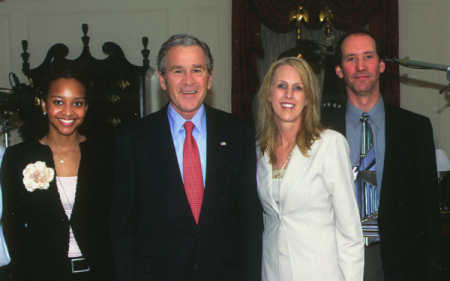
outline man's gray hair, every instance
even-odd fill
[[[159,51],[157,58],[157,63],[158,71],[160,71],[163,76],[166,74],[167,62],[167,54],[170,48],[178,46],[182,46],[186,47],[191,46],[198,46],[202,48],[205,54],[206,61],[208,73],[211,74],[213,69],[213,58],[208,45],[195,37],[187,34],[177,34],[172,36],[165,42],[164,42]]]

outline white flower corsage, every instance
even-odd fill
[[[26,168],[23,171],[24,179],[23,177],[23,182],[26,188],[29,192],[33,192],[37,189],[48,189],[49,183],[53,180],[54,176],[54,171],[52,168],[48,168],[45,163],[46,162],[38,161],[32,165],[32,163],[28,164]]]

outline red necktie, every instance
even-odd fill
[[[192,212],[194,216],[197,225],[201,209],[204,191],[202,173],[200,157],[197,144],[192,134],[193,129],[194,125],[191,121],[187,121],[184,125],[186,132],[186,136],[184,144],[183,153],[183,165],[184,185],[186,194],[191,207]]]

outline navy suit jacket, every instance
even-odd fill
[[[385,158],[379,206],[379,225],[381,254],[383,269],[386,280],[439,280],[440,213],[439,208],[439,197],[434,143],[431,123],[428,118],[385,103],[386,138],[385,143]],[[322,124],[338,131],[346,136],[345,107],[339,109],[335,108],[322,108]]]
[[[243,122],[237,117],[205,105],[207,132],[207,154],[205,191],[198,226],[196,224],[187,199],[176,156],[167,115],[168,106],[118,131],[116,135],[116,154],[115,185],[112,220],[113,247],[118,280],[261,280],[261,243],[263,229],[262,212],[256,189],[256,157],[253,127]]]

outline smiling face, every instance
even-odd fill
[[[167,63],[166,74],[163,76],[159,71],[158,75],[160,83],[162,89],[167,91],[171,103],[174,109],[184,118],[188,120],[193,118],[203,102],[207,92],[211,88],[213,75],[208,73],[205,54],[202,48],[198,46],[175,46],[168,50],[167,57]]]
[[[341,66],[336,66],[336,73],[340,78],[344,78],[349,98],[375,95],[379,95],[379,79],[380,73],[384,72],[385,68],[385,63],[378,58],[376,47],[374,39],[365,34],[354,34],[349,36],[343,41],[341,46],[342,54],[342,59]]]
[[[274,121],[277,126],[282,123],[294,123],[300,126],[302,121],[302,112],[307,103],[306,96],[302,79],[296,69],[289,65],[282,65],[277,68],[274,74],[269,97],[269,101],[271,102],[274,114]]]
[[[47,113],[50,125],[49,128],[49,134],[55,132],[62,135],[69,136],[73,134],[83,122],[87,109],[87,105],[85,97],[85,88],[81,83],[74,79],[61,78],[54,81],[50,86],[46,100],[41,100],[42,110]]]

